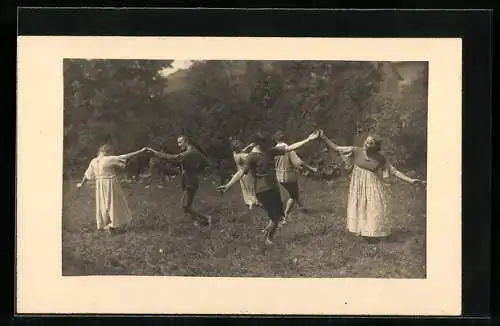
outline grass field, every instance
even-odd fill
[[[179,200],[180,193],[178,180],[174,180],[159,188],[152,184],[148,189],[141,183],[124,184],[134,218],[129,231],[123,234],[109,235],[96,232],[94,192],[91,184],[87,184],[84,189],[76,190],[76,181],[64,183],[63,232],[63,275],[158,275],[203,276],[278,277],[348,277],[425,278],[425,242],[426,208],[425,188],[416,188],[394,180],[391,190],[390,212],[394,227],[393,236],[377,245],[370,244],[345,232],[345,213],[348,182],[344,177],[330,184],[302,178],[300,185],[304,202],[312,210],[307,214],[294,210],[288,224],[284,225],[277,233],[274,246],[266,248],[260,231],[267,222],[263,211],[259,209],[248,211],[242,201],[241,190],[238,184],[222,196],[215,191],[215,184],[208,180],[202,182],[195,203],[195,208],[213,216],[214,224],[211,228],[197,228],[183,215]]]

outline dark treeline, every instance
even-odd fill
[[[392,161],[403,168],[417,170],[425,174],[427,139],[427,63],[397,62],[309,61],[195,61],[189,69],[177,71],[165,78],[162,74],[163,69],[171,66],[172,60],[92,60],[75,59],[64,61],[64,164],[65,174],[81,173],[102,143],[111,142],[118,152],[132,151],[144,146],[175,152],[176,135],[187,134],[215,165],[232,158],[227,139],[232,136],[249,143],[252,133],[259,129],[271,131],[283,130],[291,142],[305,136],[316,128],[322,128],[331,139],[342,145],[359,144],[368,133],[376,133],[384,139],[384,150]],[[301,156],[315,164],[326,166],[339,158],[327,152],[321,142],[316,142],[300,151]]]

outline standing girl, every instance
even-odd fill
[[[372,136],[368,136],[365,141],[363,147],[345,146],[339,146],[328,139],[320,130],[320,138],[325,142],[327,146],[341,155],[344,160],[349,162],[352,167],[352,172],[348,196],[347,211],[347,229],[352,233],[368,238],[377,238],[390,236],[391,230],[391,224],[387,212],[387,196],[385,186],[383,181],[391,175],[411,184],[425,183],[422,180],[411,178],[399,171],[387,161],[386,157],[381,152],[381,140]]]
[[[90,163],[80,183],[77,184],[77,188],[81,188],[88,180],[95,180],[96,210],[97,230],[106,230],[110,232],[118,230],[122,228],[131,221],[131,215],[124,192],[122,188],[117,175],[118,169],[124,169],[126,165],[127,160],[145,152],[147,148],[134,152],[117,156],[113,155],[112,147],[106,144],[99,148],[97,156]]]

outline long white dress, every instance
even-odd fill
[[[243,199],[246,205],[251,206],[255,206],[260,204],[256,196],[255,191],[255,184],[254,186],[255,181],[254,176],[249,172],[240,179],[240,183],[242,191]],[[243,168],[245,163],[244,163],[246,158],[248,154],[244,153],[234,153],[233,156],[236,165],[239,170]]]
[[[131,221],[131,213],[123,190],[117,176],[117,169],[124,169],[126,162],[125,156],[98,156],[91,161],[85,173],[85,177],[90,180],[95,180],[96,208],[96,215],[97,229],[100,230],[106,227],[110,227],[117,228],[122,227]]]
[[[352,168],[352,173],[348,195],[347,212],[347,227],[348,231],[361,236],[370,237],[384,237],[390,235],[391,231],[391,222],[388,216],[388,201],[386,187],[382,180],[388,177],[394,168],[390,164],[386,163],[373,170],[364,168],[357,164],[355,158],[355,154],[359,153],[363,150],[355,147],[342,146],[337,149],[344,160],[348,162]]]

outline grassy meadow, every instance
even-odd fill
[[[239,183],[222,196],[215,190],[216,184],[209,179],[202,181],[194,205],[197,210],[212,216],[214,222],[211,228],[197,228],[183,213],[180,204],[180,180],[176,179],[164,183],[162,187],[144,182],[123,183],[134,218],[126,233],[110,235],[96,231],[94,190],[91,182],[78,191],[75,186],[78,181],[65,181],[63,192],[63,228],[62,232],[63,252],[63,275],[147,275],[267,277],[348,277],[381,278],[425,278],[426,208],[425,188],[416,187],[394,180],[390,192],[390,212],[394,229],[391,237],[376,245],[348,234],[345,229],[345,213],[347,197],[348,181],[344,176],[335,181],[325,182],[302,178],[300,184],[303,202],[311,211],[307,213],[294,210],[287,224],[279,229],[273,246],[265,247],[261,230],[267,222],[264,211],[258,208],[249,211],[243,203]]]

